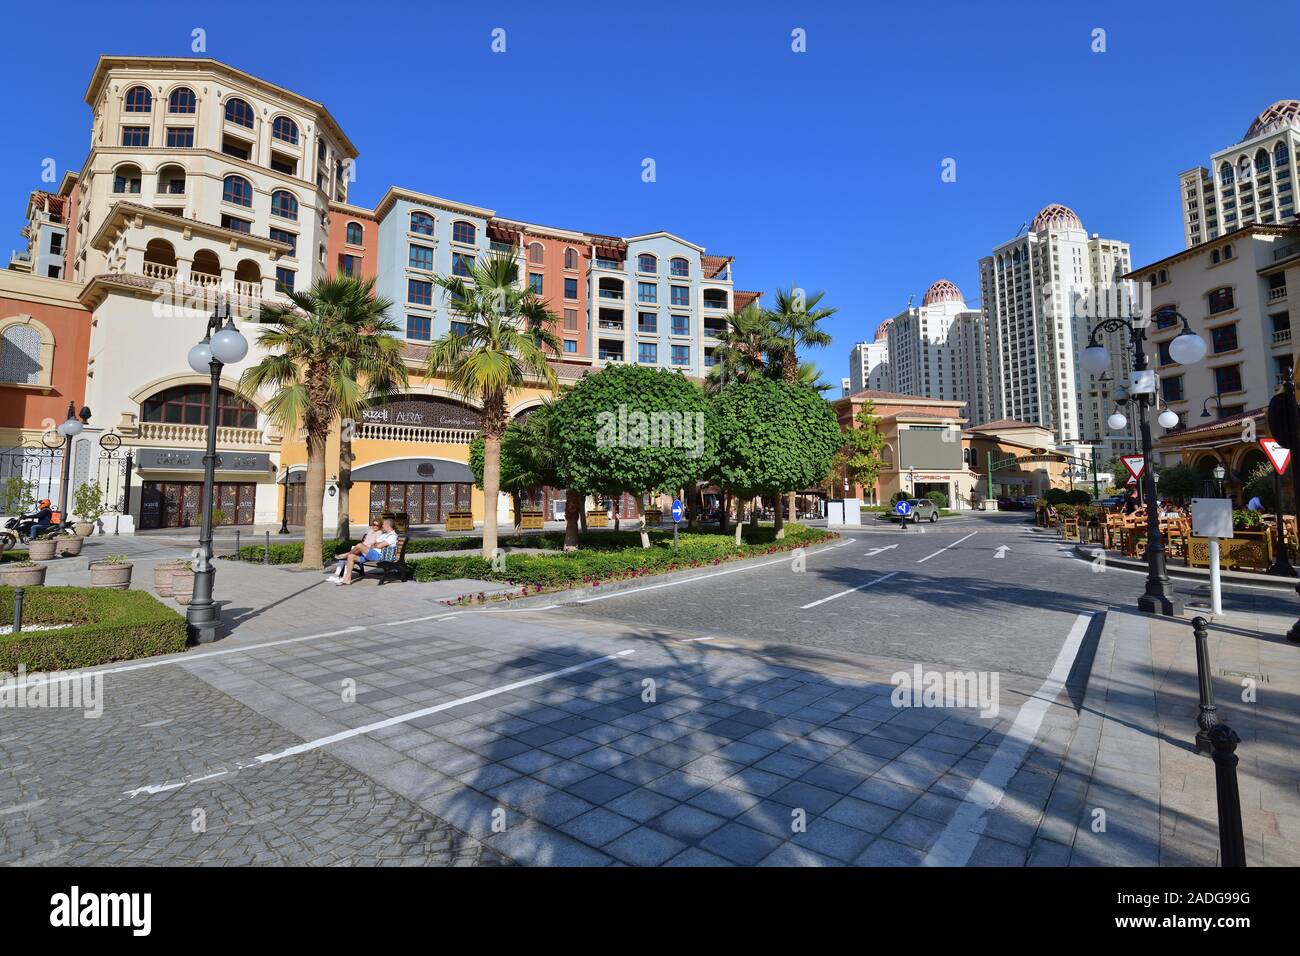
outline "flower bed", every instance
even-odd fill
[[[23,625],[70,624],[74,626],[53,630],[36,630],[0,635],[0,671],[15,672],[20,663],[30,671],[46,671],[80,667],[182,651],[186,645],[185,619],[143,590],[113,590],[67,587],[41,587],[25,591]],[[0,620],[12,624],[14,608],[14,587],[0,587]]]

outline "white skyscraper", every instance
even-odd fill
[[[850,388],[853,393],[869,390],[893,391],[893,384],[890,368],[888,344],[888,321],[877,329],[874,341],[857,343],[852,349],[850,355]]]
[[[987,421],[985,337],[983,315],[968,308],[960,291],[952,282],[941,278],[927,289],[920,308],[910,307],[883,324],[889,347],[888,351],[894,391],[904,394],[967,402],[965,416],[972,421]]]
[[[1128,243],[1088,235],[1077,215],[1066,206],[1051,203],[1038,213],[1026,233],[996,247],[991,255],[980,260],[983,312],[988,330],[987,367],[990,416],[1039,424],[1052,431],[1058,444],[1101,443],[1106,456],[1130,452],[1136,447],[1131,419],[1128,432],[1110,432],[1105,421],[1115,408],[1109,399],[1116,382],[1127,383],[1132,366],[1132,349],[1127,332],[1099,336],[1112,355],[1112,368],[1101,376],[1088,375],[1078,364],[1079,352],[1088,345],[1090,329],[1106,317],[1131,316],[1136,312],[1132,284],[1121,277],[1131,269]]]

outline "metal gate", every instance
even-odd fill
[[[125,452],[115,449],[101,448],[97,463],[97,480],[106,512],[124,514],[129,512],[131,478],[134,466],[133,456],[131,452]]]
[[[30,443],[20,446],[0,449],[0,500],[7,514],[17,514],[29,509],[34,501],[46,498],[57,502],[62,479],[63,449],[47,447],[39,443]]]

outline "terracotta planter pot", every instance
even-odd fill
[[[169,594],[182,606],[189,604],[192,598],[193,580],[194,574],[191,566],[187,564],[173,567],[170,579],[170,589]]]
[[[73,527],[76,534],[82,537],[87,537],[93,534],[96,527],[95,522],[74,522]]]
[[[0,566],[0,585],[18,587],[39,586],[44,584],[47,568],[44,564],[33,567],[16,567]]]
[[[185,566],[167,562],[159,562],[154,569],[154,583],[157,594],[162,597],[173,597],[174,575],[176,571]]]
[[[90,564],[91,587],[98,588],[125,589],[129,587],[133,565],[129,562],[114,564]]]
[[[84,537],[80,536],[67,536],[56,539],[56,548],[58,553],[62,556],[77,556],[81,554],[84,541]]]
[[[28,545],[29,557],[32,560],[51,560],[55,558],[56,554],[57,542],[53,539],[38,539],[30,541]]]

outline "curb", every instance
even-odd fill
[[[1272,575],[1228,570],[1221,570],[1220,576],[1223,583],[1247,584],[1284,593],[1294,593],[1300,582],[1293,578],[1281,578]],[[1209,583],[1210,578],[1208,569],[1172,566],[1167,565],[1166,573],[1172,578]],[[1121,556],[1114,556],[1116,552],[1106,551],[1105,564],[1122,568],[1146,572],[1148,567],[1145,562]],[[1077,556],[1089,560],[1094,560],[1101,548],[1076,543],[1073,548]]]
[[[739,569],[763,563],[787,563],[798,548],[791,548],[778,553],[735,559],[698,567],[563,590],[546,592],[522,597],[461,605],[454,603],[455,598],[439,599],[438,603],[451,608],[461,607],[487,609],[495,606],[526,609],[545,608],[576,602],[599,595],[606,595],[648,587],[688,581],[715,573],[723,567]],[[836,547],[846,546],[847,540],[838,536],[834,539],[803,548],[805,554],[812,554]]]

